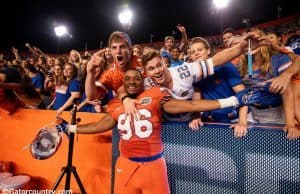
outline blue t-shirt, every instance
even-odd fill
[[[271,71],[272,77],[277,77],[279,75],[289,67],[292,65],[292,61],[289,56],[285,54],[280,53],[271,56],[272,72]]]
[[[264,74],[261,73],[261,70],[257,70],[253,72],[251,79],[248,78],[244,80],[247,87],[247,88],[251,88],[253,92],[251,96],[251,100],[252,104],[255,104],[255,107],[262,109],[266,107],[276,107],[281,105],[282,103],[281,95],[269,92],[269,89],[270,83],[266,83],[265,81],[278,76],[288,68],[292,63],[292,62],[288,55],[280,53],[281,54],[276,54],[271,56],[271,71]]]
[[[91,104],[87,104],[83,106],[83,108],[82,106],[80,110],[77,111],[81,112],[89,112],[96,113],[95,106]],[[81,102],[85,101],[86,97],[85,91],[82,95],[81,101],[79,102]]]
[[[53,107],[54,110],[56,110],[58,109],[65,104],[65,103],[69,98],[71,96],[71,92],[80,92],[80,81],[75,79],[71,80],[67,87],[59,86],[61,87],[56,87],[55,94],[56,99],[55,100]]]
[[[36,89],[42,89],[43,87],[43,80],[42,76],[38,73],[33,77],[32,76],[31,81],[33,85]]]
[[[204,99],[217,100],[215,99],[226,98],[235,95],[233,88],[234,87],[240,84],[242,84],[242,80],[238,71],[236,67],[231,63],[226,63],[226,64],[215,68],[214,71],[215,71],[214,75],[210,76],[207,78],[198,82],[195,86],[199,88]],[[205,117],[212,117],[213,121],[224,122],[229,122],[237,117],[237,114],[231,115],[233,108],[222,108],[224,109],[213,110],[215,111],[206,112],[202,115]]]
[[[102,107],[107,105],[108,101],[114,98],[114,96],[112,90],[109,90],[107,94],[105,95],[103,99],[99,100],[101,101],[100,103]],[[95,110],[95,106],[91,104],[86,104],[86,105],[82,107],[79,111],[80,112],[89,112],[96,113],[97,111]],[[82,95],[81,101],[79,102],[83,102],[86,98],[86,96],[85,91]]]

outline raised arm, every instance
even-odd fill
[[[19,54],[17,49],[15,47],[11,47],[13,48],[11,49],[14,55],[16,60],[19,62],[21,62],[21,58]]]
[[[25,43],[25,45],[29,50],[32,54],[38,57],[39,57],[40,54],[34,49],[33,49],[29,43]]]
[[[40,48],[33,46],[33,48],[38,54],[39,52],[39,55],[43,56],[45,58],[49,57],[43,52],[42,51]]]
[[[184,47],[184,46],[188,44],[188,39],[185,27],[179,24],[176,26],[179,31],[181,32],[181,38],[182,36],[181,42],[179,48],[181,51]]]
[[[96,85],[96,75],[95,77],[96,72],[96,68],[102,65],[104,65],[105,61],[104,60],[101,56],[105,51],[105,49],[103,49],[93,54],[90,61],[88,62],[87,67],[87,74],[85,82],[85,87],[86,97],[90,100],[97,99],[102,96]]]
[[[248,45],[248,41],[247,41],[250,37],[252,40],[252,50],[259,47],[259,46],[263,46],[264,44],[258,40],[259,38],[258,36],[252,33],[249,33],[241,38],[241,42],[235,46],[232,47],[219,52],[212,57],[212,62],[214,66],[218,66],[224,64],[229,61],[230,61],[236,57],[237,57],[243,53],[247,47]]]

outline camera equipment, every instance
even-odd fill
[[[70,189],[71,173],[73,173],[73,174],[82,194],[86,194],[86,192],[78,174],[74,165],[73,167],[72,160],[73,155],[74,139],[74,133],[70,133],[69,138],[69,146],[68,155],[67,166],[66,166],[62,168],[61,173],[58,178],[54,185],[52,190],[54,191],[56,190],[64,175],[66,175],[65,190],[69,190]],[[79,103],[80,99],[75,99],[73,100],[74,106],[73,104],[73,109],[71,112],[72,116],[71,121],[71,125],[76,125],[76,121],[77,121],[76,117],[77,109],[77,103]]]

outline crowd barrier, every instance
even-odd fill
[[[251,127],[246,137],[239,139],[233,137],[233,132],[227,125],[215,124],[207,124],[198,131],[191,131],[186,124],[172,123],[167,123],[163,125],[164,153],[168,167],[168,176],[172,194],[227,193],[300,193],[300,140],[287,140],[281,128],[266,126],[255,126]],[[66,166],[68,142],[66,136],[56,154],[47,160],[36,160],[30,154],[29,149],[23,149],[32,141],[38,130],[46,124],[52,123],[56,115],[56,111],[19,109],[14,115],[8,115],[0,114],[0,160],[11,162],[13,167],[12,171],[14,175],[26,174],[30,176],[34,189],[50,189],[58,177],[61,171],[61,167]],[[111,187],[111,165],[118,155],[118,134],[114,133],[111,145],[111,133],[100,135],[80,135],[75,137],[73,162],[88,194],[107,194],[112,192]],[[101,118],[102,114],[82,113],[76,115],[82,119],[81,124],[97,121]],[[71,188],[74,194],[80,192],[72,176]],[[69,112],[64,112],[62,116],[67,120],[71,120]],[[63,188],[64,182],[63,180],[59,188]]]
[[[272,194],[285,193],[300,193],[300,140],[287,140],[284,132],[280,129],[283,127],[259,126],[252,126],[249,130],[247,136],[239,139],[233,137],[233,132],[227,125],[217,124],[207,124],[198,131],[193,131],[189,129],[186,123],[182,124],[176,123],[167,123],[163,125],[164,156],[167,162],[169,182],[172,194],[233,193],[239,194],[268,193]],[[118,137],[116,133],[113,133],[113,166],[118,154]]]
[[[54,123],[56,116],[56,111],[45,110],[19,109],[16,113],[10,115],[0,112],[0,161],[9,162],[11,166],[10,171],[13,175],[26,175],[30,176],[30,189],[39,190],[51,189],[61,172],[61,168],[67,165],[68,147],[68,139],[64,134],[62,142],[57,152],[50,158],[43,160],[38,160],[32,157],[28,146],[32,141],[39,130],[47,124]],[[112,148],[111,139],[111,131],[100,135],[75,135],[74,145],[73,164],[76,168],[80,178],[88,194],[110,194],[111,181],[111,152]],[[87,113],[77,112],[77,118],[81,118],[80,124],[83,124],[97,121],[104,115],[100,114]],[[80,191],[74,177],[71,173],[71,186],[72,194],[79,194]],[[71,119],[70,112],[64,112],[61,116],[69,122]],[[58,191],[64,189],[66,175],[56,190]]]

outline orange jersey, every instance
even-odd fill
[[[125,121],[124,107],[119,99],[114,99],[110,102],[108,106],[107,111],[118,123],[117,127],[120,133],[120,142],[119,146],[121,155],[126,158],[137,157],[147,157],[155,155],[162,152],[163,148],[161,136],[162,122],[162,113],[160,109],[160,104],[161,100],[167,99],[170,95],[166,91],[158,87],[154,87],[141,93],[136,99],[141,103],[136,106],[141,116],[139,120],[131,119],[130,120],[129,115]]]
[[[106,91],[111,90],[117,91],[119,87],[121,87],[124,83],[124,75],[125,73],[119,69],[117,68],[113,68],[115,69],[110,69],[105,71],[101,76],[98,83],[99,85],[97,86],[99,86],[106,90]]]
[[[100,78],[97,82],[96,84],[107,92],[108,90],[112,90],[117,91],[124,83],[124,76],[125,72],[119,69],[115,62],[112,66],[114,67],[107,70],[102,74]],[[131,59],[130,64],[130,68],[141,68],[141,60],[140,63],[138,59],[136,56],[132,56]]]

